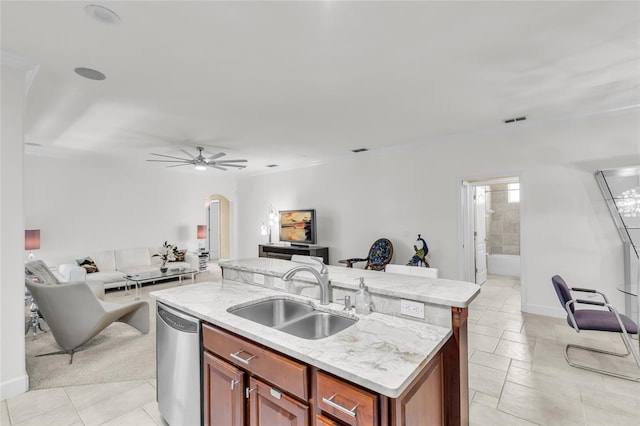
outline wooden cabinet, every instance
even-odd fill
[[[252,377],[250,380],[249,397],[250,426],[305,426],[309,425],[309,407],[261,381]]]
[[[259,257],[267,257],[287,260],[291,260],[292,256],[295,255],[314,256],[323,258],[324,263],[328,265],[329,263],[329,248],[327,247],[313,245],[302,247],[304,246],[287,246],[275,244],[259,244]]]
[[[205,351],[203,355],[203,383],[204,401],[209,402],[204,405],[204,424],[208,426],[243,426],[245,422],[245,406],[244,401],[245,383],[243,371],[225,362]]]
[[[312,424],[318,426],[376,426],[435,425],[456,424],[456,422],[447,422],[444,401],[444,365],[443,350],[439,351],[398,398],[389,398],[356,385],[219,328],[202,323],[203,349],[203,374],[205,426],[223,425],[228,426],[248,425],[255,426],[304,426]]]

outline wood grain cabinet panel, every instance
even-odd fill
[[[244,410],[245,403],[244,398],[245,381],[243,371],[221,360],[207,352],[203,352],[203,361],[204,419],[204,425],[209,426],[241,426],[245,425]]]
[[[317,380],[317,406],[323,411],[330,414],[348,425],[359,426],[375,426],[379,425],[378,412],[378,397],[375,393],[368,392],[327,374],[318,371]]]
[[[249,402],[249,424],[252,426],[309,426],[309,410],[308,406],[299,402],[267,384],[252,377],[250,379]]]
[[[276,353],[268,349],[238,337],[218,328],[203,324],[202,328],[204,348],[214,353],[233,364],[271,383],[304,400],[308,400],[308,370],[306,365]]]
[[[340,424],[325,416],[324,415],[318,414],[315,419],[315,426],[341,426]]]

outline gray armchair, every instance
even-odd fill
[[[56,341],[63,350],[38,356],[69,353],[71,365],[74,353],[81,346],[114,322],[125,322],[145,334],[149,332],[149,306],[147,302],[140,301],[123,304],[110,303],[99,300],[85,282],[76,282],[51,285],[36,283],[25,279],[25,284],[35,300]]]

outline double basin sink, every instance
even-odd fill
[[[356,323],[357,319],[322,311],[316,310],[311,304],[299,301],[283,298],[275,298],[262,301],[246,306],[235,308],[230,308],[228,312],[244,318],[281,331],[301,338],[314,340],[324,338],[335,334],[347,328]]]

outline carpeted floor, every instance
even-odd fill
[[[155,339],[156,335],[155,308],[155,300],[149,297],[149,292],[178,285],[178,281],[144,286],[140,294],[140,299],[150,303],[150,330],[148,334],[141,334],[138,330],[122,323],[114,323],[92,339],[73,355],[73,364],[69,364],[69,355],[64,354],[38,357],[36,355],[60,350],[51,333],[38,333],[37,339],[33,342],[31,330],[25,337],[26,366],[29,377],[31,390],[91,384],[129,381],[155,378],[156,360]],[[124,295],[123,290],[106,293],[105,301],[120,303],[134,300],[134,294]],[[196,282],[214,279],[215,275],[199,275]],[[189,285],[191,280],[186,280],[183,285]]]

